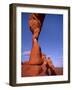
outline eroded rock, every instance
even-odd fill
[[[29,64],[34,65],[32,64],[37,65],[44,63],[43,62],[41,58],[41,52],[42,54],[41,49],[38,43],[38,39],[41,29],[41,27],[43,23],[44,17],[46,15],[40,14],[36,14],[34,13],[30,15],[29,22],[29,26],[32,33],[32,47],[29,61]]]

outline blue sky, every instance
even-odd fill
[[[54,65],[57,67],[62,67],[63,65],[63,15],[53,14],[46,14],[45,17],[42,28],[40,33],[39,40],[40,41],[38,41],[42,51],[47,57],[51,57],[52,60]],[[21,16],[22,21],[21,26],[22,24],[21,28],[22,32],[21,35],[22,33],[21,37],[22,35],[21,40],[21,60],[22,62],[28,60],[29,60],[29,54],[31,50],[32,46],[32,34],[29,28],[28,22],[29,16],[29,14],[27,13],[22,13]]]

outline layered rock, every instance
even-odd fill
[[[50,73],[50,75],[57,75],[56,69],[55,68],[50,57],[48,57],[47,62],[48,73],[49,71]]]
[[[41,31],[41,29],[44,19],[45,15],[44,14],[40,14],[34,13],[30,15],[29,20],[29,26],[34,38],[38,39],[39,35]]]
[[[26,64],[22,65],[22,76],[37,76],[41,73],[42,69],[40,65],[33,65]]]
[[[29,61],[29,64],[34,65],[38,65],[43,63],[42,59],[41,58],[41,52],[42,54],[41,49],[38,43],[38,38],[41,31],[41,27],[43,23],[44,17],[46,15],[40,14],[36,14],[34,13],[30,15],[29,22],[29,26],[32,33],[32,47]]]
[[[34,39],[34,43],[31,51],[29,62],[29,64],[34,65],[39,65],[43,63],[41,56],[41,49],[36,39]]]
[[[62,74],[58,72],[58,71],[54,66],[52,62],[51,58],[45,59],[44,55],[43,57],[44,59],[43,58],[43,63],[40,65],[34,65],[36,64],[32,65],[34,64],[29,64],[29,61],[22,63],[22,67],[21,68],[22,72],[21,76],[23,77],[28,76],[45,76],[56,75],[60,75]]]
[[[22,77],[27,76],[37,76],[52,75],[56,75],[55,67],[54,66],[51,59],[49,58],[47,59],[45,54],[43,54],[40,47],[38,43],[39,33],[40,35],[42,25],[44,20],[45,15],[43,14],[36,14],[34,13],[30,15],[29,20],[29,24],[30,30],[32,33],[32,47],[30,55],[29,61],[22,63],[22,68],[21,66],[22,70]]]

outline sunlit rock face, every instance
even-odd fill
[[[45,16],[44,14],[36,14],[34,13],[30,15],[29,20],[29,26],[30,30],[32,33],[32,49],[31,49],[29,61],[27,61],[23,63],[22,64],[21,71],[22,69],[22,75],[21,73],[22,77],[27,76],[39,76],[52,75],[56,75],[56,71],[54,66],[50,57],[46,58],[46,55],[43,53],[42,53],[40,45],[38,44],[38,40],[41,30],[41,29]]]
[[[41,58],[41,49],[38,43],[38,38],[41,31],[41,29],[44,19],[45,15],[41,14],[34,14],[34,13],[30,15],[29,22],[29,26],[32,33],[32,48],[29,61],[29,64],[35,64],[36,65],[44,63],[43,62]]]
[[[42,69],[40,65],[31,65],[27,64],[29,65],[26,64],[22,65],[22,73],[23,71],[22,76],[38,76],[42,71]]]
[[[42,59],[41,58],[41,49],[37,41],[37,40],[34,39],[33,47],[32,48],[29,61],[29,64],[38,65],[43,63]]]
[[[50,75],[56,75],[57,73],[52,61],[50,57],[48,57],[47,62],[48,73],[49,71],[50,73]]]
[[[29,76],[27,77],[32,76],[44,76],[57,75],[62,75],[62,73],[58,73],[58,68],[57,71],[53,64],[51,59],[50,58],[46,59],[44,58],[46,57],[42,58],[43,62],[42,64],[36,64],[38,65],[34,64],[29,64],[29,61],[27,61],[23,63],[22,62],[22,67],[21,68],[22,72],[21,76],[24,77]],[[62,72],[61,69],[60,71]]]
[[[34,13],[30,15],[29,20],[29,25],[30,29],[33,34],[34,39],[35,37],[37,40],[41,31],[41,29],[45,16],[44,14],[36,14]]]

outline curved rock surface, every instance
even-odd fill
[[[41,52],[42,54],[41,49],[38,43],[38,39],[41,29],[41,27],[43,23],[44,17],[46,15],[40,14],[36,14],[34,13],[30,15],[29,20],[29,26],[32,33],[32,47],[29,61],[29,64],[34,65],[42,64],[43,62],[41,58]]]
[[[34,13],[30,15],[29,20],[29,24],[30,30],[32,33],[32,49],[31,49],[29,61],[27,61],[23,63],[22,63],[21,67],[22,66],[21,68],[22,72],[21,73],[22,77],[27,76],[37,76],[52,75],[57,75],[57,72],[54,66],[50,57],[46,58],[46,55],[42,53],[41,49],[38,43],[39,33],[40,35],[42,25],[44,20],[45,15],[43,14],[36,14]]]

